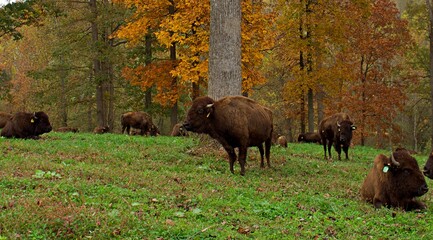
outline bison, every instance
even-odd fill
[[[8,113],[2,112],[0,112],[0,128],[4,128],[8,120],[10,120],[12,116],[13,115]]]
[[[287,138],[284,136],[279,136],[277,139],[277,144],[282,147],[286,148],[288,147]]]
[[[431,179],[433,179],[433,150],[430,154],[428,159],[423,169],[423,172],[425,176]]]
[[[126,130],[128,135],[132,134],[130,130],[131,126],[133,128],[140,129],[140,135],[145,135],[149,134],[153,136],[160,134],[158,128],[154,125],[152,121],[152,117],[147,113],[143,112],[129,112],[122,114],[121,118],[122,132],[123,133],[124,133],[126,128]]]
[[[70,132],[77,133],[79,131],[78,128],[70,127],[60,127],[55,131],[60,132]]]
[[[350,119],[349,115],[344,113],[337,113],[324,119],[320,123],[319,128],[319,132],[323,146],[324,150],[324,155],[325,159],[327,158],[326,153],[326,147],[328,146],[329,157],[331,160],[331,147],[334,142],[334,147],[338,154],[338,160],[341,160],[341,147],[346,155],[346,161],[348,158],[348,151],[351,141],[352,137],[352,133],[356,128],[353,123]]]
[[[383,206],[401,208],[407,211],[418,209],[425,209],[426,205],[415,198],[423,195],[428,191],[428,187],[426,183],[423,175],[420,170],[416,159],[409,154],[408,151],[398,150],[391,154],[389,158],[384,155],[380,154],[375,158],[373,167],[372,168],[365,179],[361,189],[361,196],[363,200],[373,204],[375,208],[379,208]]]
[[[306,132],[308,133],[303,133],[299,134],[298,138],[298,142],[313,143],[317,143],[321,144],[321,138],[319,133],[311,132]]]
[[[175,124],[172,130],[171,135],[172,136],[188,136],[188,133],[186,129],[185,130],[182,123],[178,123],[176,124]]]
[[[247,154],[247,148],[254,146],[258,147],[261,157],[261,167],[264,168],[264,161],[263,156],[265,152],[268,167],[270,167],[270,151],[272,138],[273,124],[273,120],[272,111],[249,98],[241,96],[228,96],[216,101],[209,97],[197,97],[193,102],[191,107],[188,111],[186,121],[183,126],[188,131],[208,134],[222,145],[228,154],[230,162],[230,171],[234,173],[233,165],[238,157],[239,162],[241,169],[240,174],[245,176],[245,166]],[[239,148],[239,156],[237,157],[234,148]],[[263,148],[263,143],[265,143],[265,151]]]
[[[97,134],[101,134],[108,133],[110,131],[110,127],[108,126],[97,126],[96,128],[95,126],[93,133]]]
[[[1,132],[1,136],[9,138],[38,139],[40,135],[50,132],[52,128],[51,124],[50,124],[48,115],[44,112],[43,111],[31,113],[25,112],[18,112],[12,115],[12,116],[7,122]]]

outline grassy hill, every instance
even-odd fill
[[[271,153],[272,168],[260,169],[258,149],[250,148],[245,177],[239,176],[239,164],[234,165],[236,174],[231,174],[225,152],[216,148],[208,148],[199,138],[151,137],[130,136],[114,134],[96,135],[83,133],[77,134],[49,133],[40,140],[0,139],[0,239],[105,239],[109,238],[130,239],[367,239],[430,239],[433,234],[433,211],[432,190],[421,198],[430,208],[424,212],[406,212],[394,209],[376,209],[360,200],[359,189],[374,158],[378,153],[391,154],[387,151],[357,146],[350,149],[351,161],[324,161],[322,146],[314,144],[290,144],[287,149],[274,146]],[[416,156],[422,168],[427,156]],[[433,186],[432,181],[427,179],[428,185]]]

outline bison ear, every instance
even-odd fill
[[[207,113],[206,117],[209,118],[209,116],[213,113],[214,109],[214,103],[210,103],[212,104],[207,104],[206,107],[206,113]]]

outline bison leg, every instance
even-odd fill
[[[130,127],[128,124],[126,127],[127,134],[130,135]]]
[[[223,145],[224,148],[228,154],[229,158],[230,168],[231,173],[235,174],[234,173],[234,164],[236,160],[237,157],[233,147],[232,147],[228,145]]]
[[[382,201],[380,199],[376,198],[373,199],[373,204],[376,209],[377,207],[377,209],[382,207],[383,205]]]
[[[247,147],[239,147],[239,162],[241,169],[240,175],[241,174],[243,177],[245,174],[245,167],[247,152]],[[263,151],[263,146],[261,146],[261,155]],[[263,159],[262,162],[263,164]]]
[[[323,142],[324,155],[324,159],[327,160],[327,143],[326,138]]]
[[[272,141],[272,139],[270,138],[266,140],[265,143],[265,151],[267,163],[268,167],[271,168],[270,161],[270,152]]]
[[[338,154],[338,160],[341,160],[341,145],[336,143],[334,147]]]
[[[263,144],[261,144],[257,146],[259,150],[261,158],[261,162],[260,167],[263,168],[264,168],[264,151]]]
[[[346,157],[346,160],[350,159],[348,157],[348,150],[349,146],[344,146],[342,147]]]
[[[423,210],[427,208],[425,204],[422,202],[415,199],[411,200],[404,205],[407,205],[403,208],[407,211],[418,210]]]
[[[332,141],[328,141],[328,153],[329,159],[332,159],[331,152],[331,150],[333,142]],[[326,157],[326,153],[325,154],[325,159]],[[325,151],[326,152],[326,148]],[[325,144],[326,146],[326,143]]]

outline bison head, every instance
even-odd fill
[[[305,135],[301,133],[302,134],[299,134],[298,138],[298,142],[304,141],[305,139]]]
[[[345,121],[337,122],[337,136],[339,136],[339,140],[342,144],[346,143],[350,143],[350,142],[352,138],[352,131],[356,130],[356,127],[351,121],[347,120],[343,120]]]
[[[193,101],[192,105],[187,114],[186,121],[183,126],[186,130],[199,133],[207,133],[209,129],[209,119],[214,111],[214,100],[209,97],[198,97]]]
[[[50,124],[48,116],[45,112],[35,112],[32,117],[31,119],[31,123],[35,125],[35,129],[34,133],[36,136],[41,134],[50,132],[52,130],[52,126]]]
[[[415,158],[410,155],[407,151],[395,151],[391,156],[391,157],[384,160],[378,168],[382,171],[389,181],[390,187],[394,189],[395,193],[398,193],[399,196],[403,198],[410,198],[424,195],[428,190],[428,188],[424,178],[419,168],[419,166]]]
[[[432,152],[429,157],[424,167],[424,168],[423,172],[425,176],[431,179],[433,179],[433,152]]]

